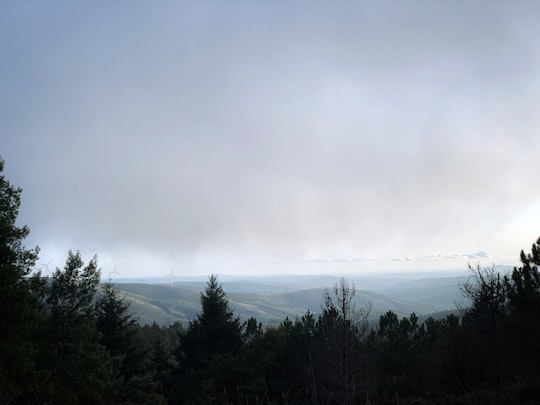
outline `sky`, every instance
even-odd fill
[[[518,264],[520,249],[527,251],[540,234],[540,135],[540,3],[533,1],[359,1],[355,2],[279,1],[48,2],[7,0],[0,3],[0,155],[5,161],[5,177],[23,190],[19,221],[32,229],[25,245],[41,247],[39,266],[62,267],[69,250],[79,250],[85,260],[97,253],[104,276],[115,272],[121,277],[216,274],[346,273],[465,268],[468,263]]]

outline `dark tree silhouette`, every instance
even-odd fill
[[[24,398],[36,383],[32,365],[35,348],[32,339],[38,325],[39,316],[37,309],[36,301],[29,290],[27,277],[37,261],[39,248],[28,249],[23,246],[23,241],[29,234],[29,228],[25,226],[18,226],[16,222],[18,217],[22,190],[11,185],[2,173],[0,177],[0,403],[10,403],[16,400],[24,402]],[[0,158],[0,175],[4,169],[4,161]]]
[[[514,268],[510,277],[505,277],[505,284],[507,288],[508,300],[508,307],[510,320],[508,329],[512,340],[515,344],[516,354],[519,358],[515,371],[540,373],[540,325],[538,321],[540,317],[540,274],[538,270],[540,263],[540,238],[532,245],[531,252],[527,254],[521,251],[521,258],[522,266]]]
[[[201,295],[201,310],[196,319],[190,322],[185,334],[181,336],[180,347],[177,356],[180,367],[179,383],[177,389],[177,394],[181,388],[184,399],[187,392],[199,403],[212,402],[222,395],[226,396],[235,392],[238,382],[235,376],[234,370],[240,368],[236,360],[243,343],[241,322],[229,307],[228,298],[218,282],[217,276],[211,275],[208,281],[206,289]]]
[[[95,323],[95,310],[94,301],[100,277],[96,256],[85,266],[79,253],[69,251],[64,270],[57,269],[53,274],[45,304],[47,315],[44,339],[42,344],[41,361],[50,371],[50,383],[51,391],[49,400],[55,403],[102,403],[115,388],[111,361],[106,349],[99,341],[99,335]]]
[[[324,302],[321,314],[316,324],[314,340],[314,350],[317,354],[314,364],[314,384],[321,401],[328,401],[330,397],[334,401],[345,404],[354,402],[360,379],[361,369],[360,354],[361,342],[366,330],[366,320],[370,310],[369,305],[359,310],[356,309],[354,300],[356,293],[355,284],[350,284],[343,278],[335,284],[332,290],[327,290],[324,296]]]
[[[100,343],[106,347],[113,362],[114,370],[117,376],[116,388],[112,396],[117,403],[143,404],[152,403],[157,404],[164,401],[163,397],[156,393],[158,384],[154,380],[155,370],[149,370],[147,362],[149,357],[142,338],[142,333],[129,309],[129,305],[120,294],[117,288],[111,283],[107,283],[102,286],[101,294],[96,303],[96,325],[100,335]]]
[[[488,380],[501,382],[503,377],[504,348],[504,325],[507,319],[506,308],[507,293],[503,277],[496,271],[495,266],[483,268],[478,265],[476,267],[468,266],[472,273],[471,280],[460,286],[462,293],[470,304],[465,313],[463,321],[465,327],[470,333],[469,337],[475,348],[475,361],[471,366],[471,377],[479,381]]]

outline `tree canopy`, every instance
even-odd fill
[[[26,225],[20,226],[17,223],[21,201],[22,190],[13,186],[4,176],[4,161],[0,158],[0,402],[8,403],[16,398],[22,397],[28,390],[28,384],[32,384],[38,376],[33,372],[33,358],[36,348],[32,341],[39,322],[39,317],[36,302],[30,291],[27,278],[37,260],[39,251],[38,247],[31,249],[24,248],[23,243],[30,231]]]

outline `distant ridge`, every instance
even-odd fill
[[[292,276],[285,282],[283,278],[248,279],[222,282],[232,307],[242,320],[252,317],[265,324],[276,324],[288,317],[292,319],[304,315],[308,310],[314,313],[320,312],[325,290],[332,287],[339,277],[333,276]],[[420,316],[445,311],[454,311],[456,307],[455,303],[461,299],[459,285],[467,280],[467,276],[415,278],[411,275],[386,276],[377,278],[372,277],[364,281],[363,277],[351,278],[357,288],[355,305],[360,308],[367,304],[371,305],[370,320],[377,320],[379,316],[389,310],[394,311],[399,317],[408,316],[413,312]],[[133,313],[140,323],[156,323],[164,325],[179,321],[185,324],[196,317],[200,309],[200,294],[206,286],[206,281],[190,281],[170,284],[116,283],[117,288],[124,293]],[[328,285],[322,287],[322,282]]]

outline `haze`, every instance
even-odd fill
[[[105,275],[115,267],[122,277],[146,275],[232,273],[260,274],[294,272],[327,273],[462,268],[470,261],[517,265],[519,250],[528,248],[540,233],[539,140],[540,74],[540,2],[456,1],[269,2],[131,2],[3,1],[0,7],[0,155],[6,160],[6,178],[23,189],[20,221],[32,229],[27,245],[41,245],[41,262],[61,267],[69,249],[80,250],[86,259],[97,252]]]

